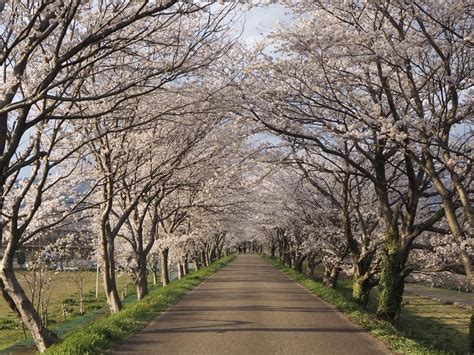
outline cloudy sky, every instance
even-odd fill
[[[262,38],[267,34],[280,22],[286,22],[291,21],[291,17],[288,13],[288,9],[278,4],[274,4],[261,7],[255,7],[246,12],[243,17],[244,24],[243,39],[249,43],[254,43]]]

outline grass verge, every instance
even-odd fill
[[[219,269],[234,259],[236,255],[232,255],[223,258],[209,266],[188,275],[184,279],[172,281],[167,287],[155,289],[141,301],[132,302],[126,305],[123,310],[116,314],[103,316],[97,319],[91,324],[85,326],[79,330],[66,336],[61,342],[53,346],[47,350],[46,354],[96,354],[108,349],[113,345],[140,330],[144,327],[146,323],[154,318],[160,313]]]
[[[263,256],[268,260],[276,267],[307,289],[335,307],[353,321],[360,325],[369,332],[387,344],[394,351],[406,354],[444,354],[444,352],[434,350],[415,340],[406,337],[395,327],[388,323],[380,321],[365,311],[358,305],[347,298],[338,290],[328,288],[319,282],[309,278],[302,274],[281,264],[278,260],[272,259],[267,256]]]

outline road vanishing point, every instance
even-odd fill
[[[391,354],[387,347],[360,327],[350,321],[334,308],[321,300],[285,275],[260,256],[247,254],[239,256],[154,320],[142,331],[129,339],[111,353],[116,354],[170,354],[205,355],[243,354],[247,355],[278,354],[343,354],[347,355],[366,354]]]

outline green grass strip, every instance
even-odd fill
[[[67,335],[61,342],[53,346],[47,350],[46,354],[68,354],[73,355],[78,354],[96,354],[105,351],[122,340],[144,328],[147,322],[155,318],[163,311],[184,295],[194,288],[219,269],[233,260],[236,255],[230,255],[219,260],[207,267],[201,269],[188,275],[180,280],[172,281],[167,287],[157,288],[151,291],[143,300],[139,301],[131,302],[125,306],[123,310],[113,315],[105,315],[94,320],[93,323],[85,326],[79,330]]]
[[[430,349],[423,344],[415,340],[404,337],[398,329],[389,323],[377,320],[374,316],[369,314],[354,302],[346,298],[340,291],[326,287],[325,285],[281,264],[278,260],[263,255],[264,258],[270,261],[273,265],[310,291],[325,301],[333,305],[338,310],[345,314],[348,318],[360,325],[369,332],[387,344],[394,351],[405,354],[448,354],[446,353]]]

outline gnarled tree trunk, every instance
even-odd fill
[[[368,303],[371,288],[370,285],[370,281],[367,275],[358,275],[354,274],[353,278],[352,291],[352,296],[355,302],[362,306],[362,307],[366,308]]]
[[[336,288],[337,283],[339,275],[339,268],[336,266],[332,265],[326,266],[325,264],[325,268],[323,276],[323,281],[326,286],[332,288]]]
[[[379,300],[377,312],[377,318],[393,323],[396,323],[398,319],[401,307],[402,299],[404,288],[404,283],[403,272],[405,268],[405,258],[400,247],[399,237],[397,233],[389,230],[385,238],[381,265],[382,269],[379,285],[380,287]]]
[[[352,289],[352,296],[355,302],[362,306],[362,307],[366,308],[368,303],[370,292],[372,288],[376,283],[371,280],[370,269],[373,257],[373,253],[369,252],[362,256],[360,254],[357,249],[357,252],[352,251],[352,257],[354,269]]]
[[[303,264],[307,257],[307,255],[302,255],[304,256],[298,255],[297,254],[295,258],[294,269],[297,271],[301,273],[303,272]]]

